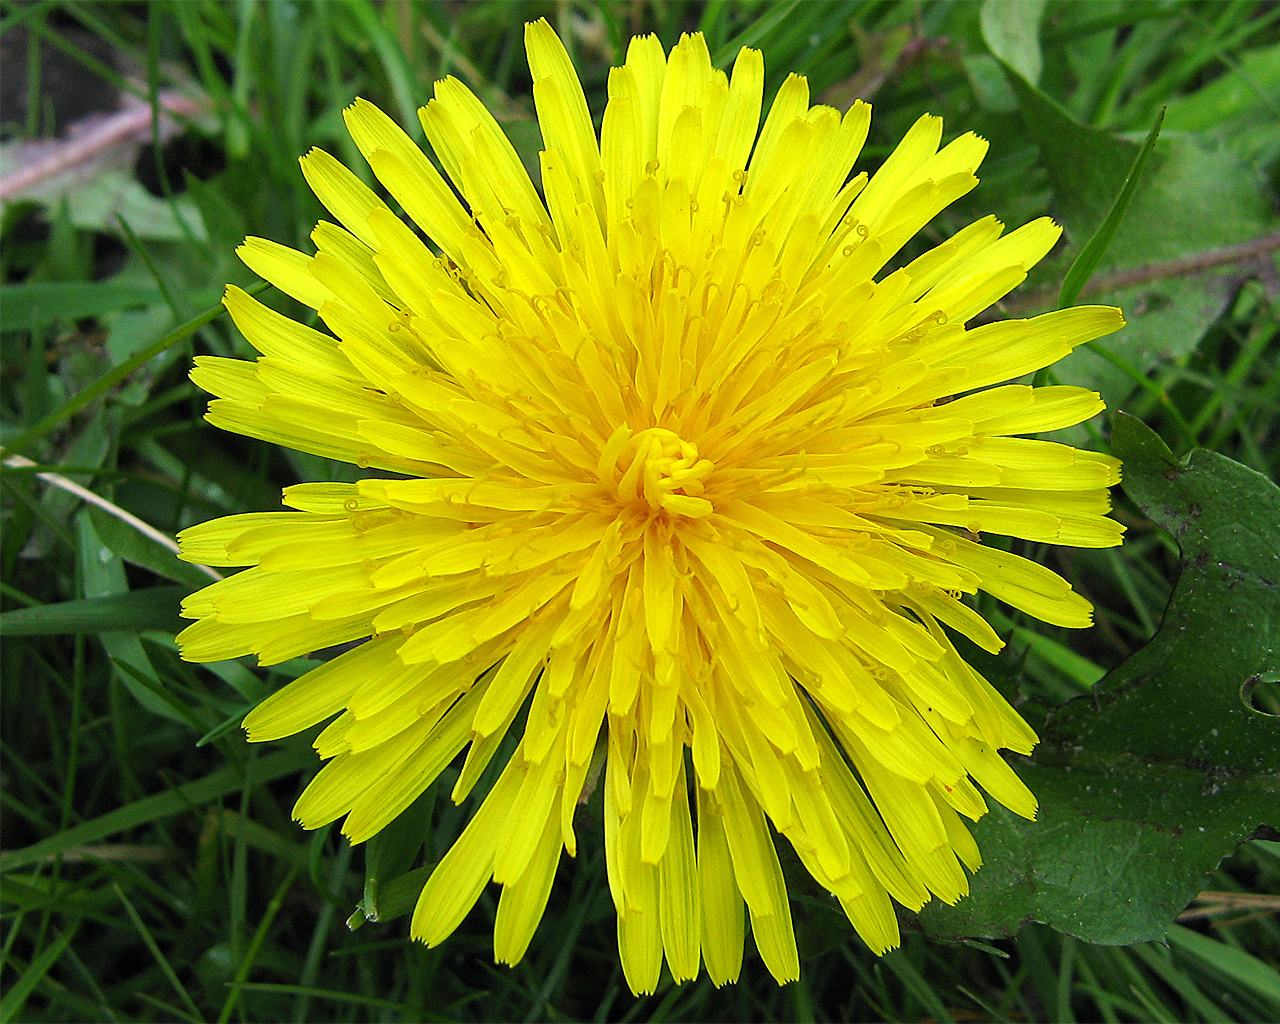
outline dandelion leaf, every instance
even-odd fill
[[[1263,476],[1217,453],[1197,449],[1185,462],[1176,460],[1155,434],[1134,418],[1117,416],[1112,448],[1125,462],[1125,491],[1156,525],[1170,532],[1181,548],[1182,570],[1159,630],[1147,644],[1100,681],[1092,694],[1068,702],[1051,712],[1042,731],[1044,741],[1031,759],[1021,759],[1018,772],[1042,801],[1038,818],[1031,823],[997,807],[973,829],[986,863],[973,879],[971,894],[952,908],[932,902],[919,916],[924,930],[938,937],[1011,936],[1025,921],[1039,921],[1092,943],[1123,944],[1163,938],[1174,918],[1205,885],[1207,874],[1242,841],[1280,822],[1280,712],[1272,684],[1280,677],[1280,489]]]

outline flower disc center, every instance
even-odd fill
[[[698,517],[709,515],[713,509],[712,503],[704,497],[704,483],[715,467],[711,461],[700,457],[697,446],[668,429],[655,427],[645,429],[627,438],[614,464],[622,471],[615,488],[617,499],[624,505],[645,507],[650,514],[665,512],[674,515]]]

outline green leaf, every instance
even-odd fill
[[[1241,242],[1263,235],[1274,218],[1260,181],[1234,153],[1200,143],[1193,134],[1167,134],[1156,144],[1145,186],[1135,195],[1130,214],[1120,228],[1103,266],[1124,267],[1185,255],[1192,251]],[[1119,193],[1142,146],[1136,140],[1080,123],[1058,103],[1016,76],[1010,76],[1028,133],[1038,147],[1052,187],[1056,212],[1077,244],[1090,237],[1111,211],[1112,198]]]
[[[159,305],[138,309],[124,310],[114,315],[103,348],[112,366],[122,363],[164,333],[173,320],[172,310],[168,306]],[[136,372],[113,393],[113,400],[135,407],[143,404],[150,395],[152,387],[174,361],[187,355],[181,346],[175,346],[154,357]]]
[[[347,925],[350,930],[356,930],[365,920],[385,922],[408,914],[413,908],[433,869],[433,865],[414,869],[393,879],[381,888],[376,915],[370,913],[362,903],[348,919]]]
[[[1053,720],[1059,731],[1081,742],[1164,759],[1174,750],[1180,762],[1201,763],[1239,774],[1260,773],[1275,786],[1280,765],[1280,719],[1254,711],[1241,696],[1246,682],[1280,671],[1280,488],[1260,474],[1220,454],[1203,450],[1192,452],[1185,465],[1178,462],[1155,434],[1132,416],[1118,414],[1113,430],[1113,452],[1125,461],[1125,491],[1156,524],[1171,533],[1180,546],[1184,567],[1160,629],[1153,640],[1100,682],[1090,699],[1068,703]],[[1269,807],[1280,822],[1280,800]],[[1160,708],[1158,722],[1152,722],[1151,707]]]
[[[1064,278],[1058,298],[1059,309],[1072,306],[1111,245],[1129,206],[1160,132],[1163,115],[1162,111],[1132,165],[1108,215],[1081,249]]]
[[[1186,134],[1165,133],[1154,145],[1143,179],[1096,270],[1100,274],[1127,272],[1136,283],[1116,284],[1115,290],[1089,296],[1089,300],[1122,307],[1128,323],[1119,331],[1073,352],[1052,368],[1058,381],[1100,391],[1109,408],[1121,407],[1134,389],[1134,378],[1094,349],[1104,349],[1142,377],[1161,363],[1186,359],[1238,289],[1242,270],[1229,264],[1172,277],[1160,274],[1161,261],[1201,258],[1220,248],[1256,239],[1275,229],[1276,217],[1262,180],[1237,153]],[[1037,145],[1053,191],[1055,215],[1063,222],[1070,242],[1082,247],[1106,221],[1142,149],[1137,141],[1078,122],[1065,108],[1014,73],[1009,75],[1028,135]],[[1081,432],[1060,434],[1059,440],[1079,443]]]
[[[96,635],[107,655],[117,664],[119,679],[141,705],[154,713],[188,725],[189,721],[175,707],[173,702],[156,691],[162,690],[157,673],[135,629],[100,629]],[[102,542],[86,509],[82,509],[75,517],[85,599],[118,598],[130,593],[122,560]]]
[[[205,240],[205,228],[198,210],[186,197],[163,199],[151,195],[138,181],[122,170],[106,170],[96,173],[92,181],[67,191],[57,198],[66,198],[72,223],[83,229],[117,233],[121,219],[141,238],[181,241],[188,239]]]
[[[220,316],[225,310],[219,302],[191,320],[175,328],[151,345],[118,364],[57,409],[6,443],[4,450],[9,453],[21,453],[31,444],[77,413],[95,399],[114,387],[145,363]],[[266,282],[259,281],[245,289],[251,295],[255,295],[269,287]],[[0,300],[6,293],[0,289]],[[159,292],[155,289],[154,293],[158,298]]]
[[[363,898],[359,907],[369,921],[378,921],[387,916],[387,899],[395,880],[409,869],[421,851],[431,827],[431,818],[434,807],[436,788],[432,787],[422,794],[387,826],[367,841],[365,854],[366,874]],[[386,885],[384,880],[393,880]]]
[[[1203,962],[1222,975],[1254,991],[1280,1008],[1280,976],[1275,969],[1244,950],[1233,947],[1176,924],[1169,929],[1168,941],[1177,948]]]
[[[87,599],[75,600],[10,611],[0,614],[0,635],[6,636],[72,634],[92,634],[104,631],[123,631],[138,632],[150,630],[174,632],[185,625],[178,615],[178,603],[193,591],[187,586],[164,586]]]
[[[297,835],[296,828],[290,827],[290,837],[283,836],[277,831],[233,810],[223,809],[215,820],[228,836],[244,840],[250,846],[272,855],[275,859],[292,865],[300,869],[306,869],[308,856],[306,848],[293,837]]]
[[[126,561],[178,582],[197,588],[211,584],[214,580],[191,563],[182,561],[175,552],[142,533],[127,523],[101,509],[90,506],[88,511],[98,537],[110,551]]]
[[[222,252],[231,253],[249,231],[244,212],[227,197],[224,184],[219,178],[211,182],[203,181],[188,171],[184,171],[184,179],[187,193],[197,207],[210,235],[210,247],[215,253]]]
[[[1039,29],[1047,0],[984,0],[979,14],[983,40],[992,53],[1033,85],[1038,85],[1042,68],[1042,56],[1039,35]]]
[[[724,69],[729,67],[742,47],[757,47],[779,26],[794,18],[801,0],[785,0],[774,4],[758,18],[748,22],[745,28],[712,55],[712,63],[714,67]]]
[[[67,322],[133,307],[153,305],[162,302],[158,288],[104,281],[100,282],[36,282],[0,285],[0,332],[36,330],[58,321]]]
[[[1280,96],[1280,42],[1270,46],[1239,55],[1227,72],[1193,94],[1169,98],[1165,123],[1167,129],[1198,132],[1222,141],[1249,163],[1261,171],[1280,155],[1280,105],[1274,97]]]
[[[1174,535],[1182,550],[1182,571],[1159,630],[1148,644],[1099,681],[1092,694],[1066,702],[1049,716],[1034,758],[1017,761],[1018,772],[1042,802],[1039,817],[1030,823],[998,808],[973,828],[986,862],[972,880],[971,894],[952,908],[930,903],[919,916],[924,929],[937,936],[1012,935],[1025,920],[1039,921],[1090,942],[1120,944],[1161,938],[1213,868],[1260,825],[1280,822],[1280,718],[1257,711],[1244,700],[1251,680],[1276,677],[1280,663],[1280,487],[1220,454],[1197,449],[1181,464],[1146,426],[1121,413],[1114,426],[1113,451],[1125,461],[1125,491],[1154,522]]]
[[[1017,110],[1018,104],[999,61],[988,54],[968,54],[962,58],[962,64],[970,86],[979,105],[987,110],[1003,112]]]

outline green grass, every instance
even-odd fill
[[[991,944],[945,945],[908,932],[901,950],[876,959],[814,899],[796,896],[804,978],[780,990],[749,948],[741,983],[717,991],[704,979],[635,1000],[621,977],[598,828],[582,827],[579,859],[562,865],[545,919],[524,962],[510,970],[491,963],[492,898],[487,895],[451,940],[433,951],[408,941],[404,917],[346,927],[364,893],[366,850],[351,850],[333,828],[303,833],[288,811],[316,764],[307,737],[251,748],[235,725],[253,703],[314,663],[301,659],[263,671],[234,662],[200,668],[177,660],[173,593],[201,583],[163,547],[35,474],[54,469],[167,534],[216,515],[276,507],[280,487],[304,479],[355,479],[356,469],[214,431],[200,422],[205,400],[185,377],[193,354],[250,355],[216,303],[224,282],[254,283],[232,251],[247,232],[302,248],[322,209],[305,187],[296,157],[319,144],[373,181],[341,128],[340,110],[358,95],[374,100],[420,138],[415,110],[442,74],[460,76],[496,113],[532,168],[539,145],[522,45],[523,21],[545,15],[568,42],[598,117],[609,67],[634,32],[655,31],[669,47],[683,31],[702,30],[721,65],[744,43],[764,49],[771,92],[790,71],[809,75],[813,97],[836,103],[869,94],[877,110],[863,165],[870,170],[923,111],[945,115],[948,137],[972,129],[992,141],[980,186],[926,230],[925,245],[990,211],[1011,225],[1053,212],[1077,235],[1007,302],[1010,313],[1051,308],[1068,267],[1116,192],[1071,202],[1057,184],[1068,171],[1041,152],[983,38],[979,4],[940,0],[844,2],[387,3],[188,0],[125,5],[40,1],[0,7],[5,57],[27,55],[26,75],[4,94],[6,142],[63,130],[53,92],[67,78],[145,98],[182,88],[205,105],[168,146],[143,144],[133,170],[113,180],[102,171],[71,197],[5,205],[1,230],[0,443],[37,464],[3,469],[2,608],[8,614],[1,666],[3,909],[0,1021],[615,1020],[1267,1020],[1280,1016],[1280,844],[1251,841],[1204,881],[1206,891],[1271,895],[1272,903],[1184,920],[1163,944],[1097,947],[1033,924]],[[1280,6],[1245,1],[1049,2],[1041,30],[1041,89],[1079,121],[1140,145],[1163,106],[1165,139],[1194,141],[1220,179],[1199,179],[1197,230],[1132,237],[1145,215],[1142,186],[1093,287],[1135,270],[1146,279],[1095,299],[1164,316],[1113,364],[1063,364],[1156,429],[1176,451],[1210,447],[1275,479],[1280,473],[1280,364],[1274,254],[1174,277],[1171,260],[1211,257],[1244,238],[1214,232],[1275,233],[1274,194],[1280,179]],[[1149,638],[1159,623],[1178,562],[1174,543],[1122,500],[1130,538],[1119,551],[1039,551],[1098,605],[1098,629],[1067,633],[986,608],[1024,656],[1021,685],[1030,701],[1050,706],[1080,693]],[[415,810],[427,831],[399,836],[419,866],[436,860],[470,813],[428,794]],[[117,202],[137,177],[152,187],[122,218],[86,214],[86,195]],[[269,289],[262,299],[295,316],[303,310]]]

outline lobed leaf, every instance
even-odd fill
[[[1118,945],[1161,938],[1218,863],[1260,826],[1280,824],[1280,719],[1248,704],[1250,685],[1280,673],[1280,488],[1264,477],[1217,453],[1197,449],[1185,463],[1177,461],[1156,435],[1134,418],[1119,414],[1114,428],[1113,451],[1125,461],[1125,490],[1154,523],[1172,534],[1182,549],[1182,571],[1159,630],[1148,644],[1101,680],[1090,695],[1068,701],[1049,715],[1034,757],[1020,760],[1019,773],[1041,800],[1040,814],[1033,823],[997,809],[973,828],[986,862],[973,878],[971,894],[953,907],[930,903],[919,916],[924,930],[938,937],[1013,935],[1024,921],[1040,921],[1086,941]]]

